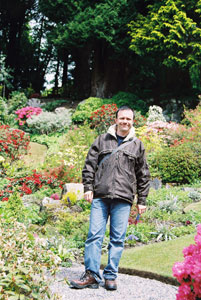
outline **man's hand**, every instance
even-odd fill
[[[88,191],[84,193],[84,198],[87,202],[92,203],[93,197],[93,192],[92,191]]]
[[[145,212],[146,210],[146,206],[138,204],[136,205],[138,213],[141,214]]]

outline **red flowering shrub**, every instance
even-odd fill
[[[20,178],[14,178],[8,179],[11,181],[10,182],[4,189],[0,191],[0,201],[7,201],[14,190],[14,188],[17,188],[20,193],[21,197],[22,196],[26,194],[30,194],[34,193],[40,189],[42,187],[46,185],[53,189],[58,187],[62,188],[62,186],[63,182],[59,181],[56,177],[46,175],[38,173],[37,174],[34,170],[32,175]]]
[[[99,134],[106,132],[109,126],[115,123],[115,113],[118,109],[116,104],[108,104],[101,106],[101,108],[97,110],[92,113],[90,118],[91,120],[91,128],[95,128]]]
[[[0,155],[2,156],[11,162],[18,159],[22,154],[26,154],[27,153],[27,149],[30,141],[28,135],[27,135],[21,130],[11,128],[7,125],[0,125]]]

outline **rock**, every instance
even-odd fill
[[[49,206],[50,205],[61,206],[61,202],[59,200],[55,200],[51,198],[47,197],[45,197],[42,201],[42,206]]]
[[[68,192],[74,192],[76,195],[77,196],[77,200],[79,200],[83,199],[84,195],[84,189],[83,184],[79,183],[66,183],[68,184],[64,184],[61,195],[61,199],[62,197],[62,196],[66,194]]]
[[[62,114],[70,112],[68,111],[70,110],[64,107],[58,107],[55,109],[55,113],[58,114],[62,113]]]
[[[154,179],[150,181],[150,187],[154,188],[156,190],[160,189],[162,186],[162,181],[160,179],[156,178],[154,178]]]
[[[201,210],[201,200],[200,202],[192,203],[185,207],[184,209],[184,213],[186,213],[191,210],[194,211],[200,212]]]
[[[40,208],[42,204],[41,205],[41,200],[36,197],[37,196],[31,195],[25,195],[22,197],[22,201],[25,207],[28,207],[35,204],[36,206],[37,204]]]

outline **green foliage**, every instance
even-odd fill
[[[126,243],[130,244],[128,245],[133,245],[137,242],[147,243],[151,238],[151,231],[155,230],[154,229],[154,227],[152,224],[140,223],[136,224],[138,225],[130,225],[127,230],[126,237]]]
[[[156,155],[154,160],[152,156],[152,162],[151,160],[152,165],[159,169],[163,182],[173,182],[181,184],[186,183],[190,183],[196,180],[200,177],[201,173],[201,155],[200,144],[192,142],[190,143],[184,143],[177,146],[172,147],[164,149]]]
[[[172,230],[171,226],[161,223],[162,224],[158,224],[156,228],[156,231],[150,233],[154,236],[155,236],[157,242],[160,241],[166,241],[176,238],[176,235],[172,232],[171,228]]]
[[[175,198],[174,196],[170,194],[169,197],[171,198],[170,200],[160,201],[159,204],[159,210],[164,211],[168,212],[166,213],[171,213],[175,211],[178,211],[179,209],[179,207],[177,201],[177,195]]]
[[[63,195],[62,200],[64,203],[65,204],[69,206],[72,206],[76,204],[77,200],[77,196],[75,192],[72,192],[71,191],[67,192],[67,193]]]
[[[26,106],[28,100],[24,93],[16,91],[13,91],[10,95],[10,97],[8,101],[8,105],[9,113],[13,113],[18,109],[20,109]]]
[[[180,226],[172,228],[171,232],[177,237],[182,237],[182,236],[191,234],[196,233],[196,227],[193,225],[189,225],[187,226]]]
[[[149,194],[147,198],[147,205],[149,206],[158,207],[158,203],[162,201],[174,201],[174,198],[177,197],[177,203],[187,203],[191,202],[191,201],[188,196],[188,192],[184,191],[181,187],[176,187],[168,188],[162,187],[161,189],[157,190],[155,190],[151,188]]]
[[[101,107],[104,103],[103,99],[91,97],[83,101],[78,104],[74,113],[72,116],[72,121],[75,123],[82,123],[85,121],[89,121],[90,119],[91,113]]]
[[[145,115],[147,113],[148,109],[147,103],[139,98],[139,97],[134,94],[126,92],[119,92],[111,98],[113,102],[114,103],[119,107],[125,105],[126,105],[137,111],[140,111],[142,115]]]
[[[13,77],[11,74],[12,74],[12,70],[8,67],[6,67],[6,64],[5,59],[6,59],[4,55],[0,54],[0,64],[1,68],[0,77],[0,84],[4,85],[3,86],[2,92],[0,96],[6,97],[5,96],[5,88],[11,89],[14,86],[11,84]]]
[[[59,107],[63,104],[66,104],[67,102],[67,100],[61,99],[57,100],[52,100],[42,104],[44,105],[42,106],[43,110],[49,111],[52,112],[58,107]]]
[[[41,168],[50,174],[56,175],[61,180],[67,182],[81,182],[81,174],[84,164],[88,150],[94,140],[96,136],[96,132],[90,129],[88,125],[79,127],[75,127],[68,131],[68,133],[64,135],[62,141],[57,149],[53,148],[49,149],[48,153],[47,153],[45,162]]]
[[[0,218],[0,225],[1,237],[0,241],[1,259],[1,270],[0,277],[1,295],[2,299],[47,299],[49,296],[49,291],[47,283],[44,276],[44,272],[47,268],[53,271],[60,261],[58,257],[46,249],[46,246],[39,239],[35,240],[32,234],[28,232],[26,227],[22,224],[13,219],[8,222],[3,218]]]
[[[187,5],[180,1],[174,1],[161,1],[159,5],[157,2],[149,6],[149,11],[147,16],[139,15],[137,19],[130,24],[130,34],[132,39],[130,48],[138,54],[141,55],[145,55],[149,53],[160,56],[162,63],[169,67],[177,65],[183,68],[200,65],[200,46],[201,29],[199,25],[199,15],[198,13],[199,1],[193,1],[191,6]],[[190,13],[194,10],[194,14]]]
[[[64,111],[66,112],[61,113],[43,112],[38,115],[34,115],[28,119],[27,118],[27,122],[29,129],[33,133],[44,134],[48,134],[54,132],[61,132],[63,131],[70,126],[71,122],[71,112],[68,110]]]
[[[194,201],[195,202],[199,202],[201,199],[201,193],[198,191],[190,191],[188,195],[188,197]]]

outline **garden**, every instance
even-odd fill
[[[72,190],[62,195],[62,190],[65,183],[81,183],[81,173],[89,147],[98,135],[106,131],[110,124],[114,122],[116,109],[123,104],[131,106],[135,111],[135,118],[134,125],[137,137],[144,142],[152,179],[150,192],[147,201],[147,210],[139,219],[134,204],[130,215],[125,244],[126,248],[138,247],[176,239],[180,237],[191,235],[196,236],[196,245],[190,247],[184,251],[185,263],[175,264],[174,269],[174,275],[181,284],[177,299],[201,299],[201,279],[199,274],[200,266],[196,260],[200,262],[201,237],[200,233],[201,213],[201,104],[193,109],[184,108],[179,124],[171,120],[171,114],[165,115],[160,107],[155,105],[148,107],[145,102],[141,100],[131,101],[132,97],[129,93],[120,92],[111,98],[105,99],[91,97],[80,102],[75,109],[69,108],[68,102],[64,100],[57,100],[45,101],[41,99],[28,99],[25,94],[17,91],[11,93],[9,99],[0,97],[0,225],[1,229],[0,244],[1,255],[0,266],[2,271],[0,275],[0,299],[45,299],[50,296],[48,288],[48,284],[44,278],[47,268],[53,275],[60,266],[69,267],[73,261],[83,262],[84,243],[88,233],[90,204]],[[47,146],[43,162],[26,160],[30,147],[34,143]],[[109,238],[109,229],[107,229],[103,245],[103,254],[107,249]]]

